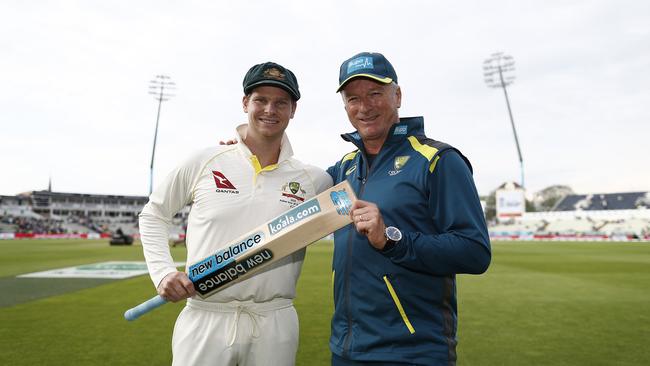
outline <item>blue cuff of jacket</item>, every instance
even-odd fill
[[[399,258],[405,255],[407,250],[406,238],[406,234],[403,234],[403,236],[401,240],[394,245],[392,249],[386,250],[380,250],[381,253],[385,256],[389,258]]]

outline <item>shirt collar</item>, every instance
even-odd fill
[[[238,137],[238,142],[237,146],[240,150],[246,157],[250,159],[253,155],[249,148],[248,148],[244,142],[244,140],[246,137],[248,128],[248,124],[240,124],[236,129]],[[280,152],[277,164],[290,159],[293,155],[293,151],[286,132],[282,136]]]

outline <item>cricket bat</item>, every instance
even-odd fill
[[[199,297],[204,299],[221,290],[253,276],[263,268],[297,251],[352,222],[349,215],[351,206],[356,199],[354,192],[348,182],[344,181],[310,199],[243,235],[212,255],[187,267],[188,277],[193,283]],[[125,312],[125,320],[132,321],[167,302],[161,296],[155,296],[149,300]]]

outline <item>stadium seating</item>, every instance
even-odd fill
[[[650,240],[650,192],[632,192],[628,193],[596,194],[569,194],[558,202],[551,212],[526,212],[523,216],[511,219],[507,222],[491,223],[489,230],[491,237],[496,238],[578,238],[589,237],[605,239],[612,238],[625,238]],[[146,202],[147,197],[74,194],[37,191],[16,196],[0,196],[0,233],[33,234],[87,234],[96,237],[100,235],[108,237],[120,230],[126,235],[138,237],[139,233],[137,216]],[[184,239],[189,207],[185,207],[173,220],[170,229],[170,239],[177,241]]]
[[[557,233],[565,233],[588,232],[592,232],[596,231],[592,221],[585,219],[566,219],[564,220],[551,221],[546,227],[545,231]]]
[[[630,192],[626,193],[598,194],[580,195],[576,194],[568,195],[561,200],[552,211],[601,210],[622,210],[642,208],[650,208],[650,199],[647,192]]]
[[[618,220],[613,222],[609,222],[601,229],[609,235],[621,234],[642,237],[650,233],[650,219],[644,219],[634,218],[632,219],[622,220]]]
[[[4,223],[0,223],[0,233],[13,233],[17,231],[17,226],[12,224]]]
[[[512,239],[521,238],[538,238],[564,240],[590,238],[600,240],[628,240],[633,239],[650,240],[650,192],[631,192],[627,193],[595,194],[571,194],[566,196],[557,203],[552,211],[544,212],[526,212],[520,217],[514,218],[506,223],[494,223],[488,227],[491,237]]]

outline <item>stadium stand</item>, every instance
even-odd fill
[[[586,218],[576,217],[578,218],[552,221],[546,226],[545,231],[552,232],[564,233],[579,232],[595,232],[593,221]]]
[[[642,238],[650,235],[650,219],[631,218],[633,219],[621,220],[617,220],[610,222],[606,223],[601,230],[605,232],[610,236],[623,235],[634,236],[632,237]]]
[[[543,221],[530,221],[528,222],[514,221],[506,223],[497,224],[490,227],[491,231],[500,232],[534,232],[543,231],[545,226],[547,225],[547,222]]]
[[[4,223],[0,223],[0,233],[12,233],[17,231],[18,229],[16,225]]]
[[[631,192],[627,193],[599,194],[578,195],[576,194],[569,195],[560,200],[556,206],[552,211],[571,211],[582,210],[586,211],[603,210],[623,210],[641,208],[650,208],[650,192]]]
[[[71,234],[86,237],[111,237],[120,230],[123,234],[138,237],[138,214],[149,199],[144,196],[130,196],[65,193],[46,191],[33,191],[13,196],[0,196],[0,238],[29,237],[40,235],[60,236]],[[550,212],[527,212],[506,222],[492,223],[489,228],[490,236],[495,239],[536,239],[565,240],[590,238],[596,240],[650,240],[650,192],[632,192],[604,194],[569,194],[559,201]],[[184,238],[189,207],[185,207],[173,220],[170,229],[170,239],[179,242]]]
[[[595,194],[570,194],[561,199],[550,212],[527,212],[522,216],[509,221],[489,226],[490,236],[495,239],[544,239],[559,240],[586,239],[601,240],[641,240],[650,241],[650,192],[629,192],[625,193]]]
[[[138,215],[148,200],[147,196],[129,196],[85,194],[44,191],[27,192],[14,196],[0,196],[0,233],[31,234],[49,234],[53,235],[66,234],[86,234],[110,236],[119,230],[126,235],[138,236]],[[183,226],[190,208],[186,208],[175,217],[170,232],[171,237],[177,239],[184,236]]]

